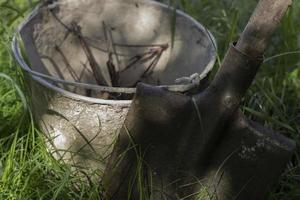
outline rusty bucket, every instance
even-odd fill
[[[75,1],[65,0],[59,0],[40,5],[36,8],[19,28],[14,38],[13,45],[14,55],[20,66],[26,72],[31,87],[32,105],[35,118],[45,135],[47,140],[48,149],[55,158],[75,166],[91,171],[98,169],[101,175],[129,109],[137,83],[141,82],[169,89],[171,91],[184,91],[198,87],[198,82],[206,77],[213,67],[216,57],[216,46],[214,38],[202,25],[186,14],[154,1],[108,0],[79,0]],[[114,66],[118,76],[117,80],[110,76],[109,65]],[[98,69],[103,73],[101,77],[95,75]],[[187,77],[193,74],[193,80],[180,77]],[[20,53],[23,47],[25,53]],[[17,40],[20,34],[21,40]]]

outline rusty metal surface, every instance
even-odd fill
[[[111,152],[117,135],[124,121],[130,105],[115,105],[91,103],[86,102],[69,98],[48,88],[31,81],[32,95],[33,96],[32,101],[34,116],[39,123],[47,139],[47,143],[49,151],[55,158],[80,169],[82,168],[92,173],[96,168],[100,176],[104,169],[107,159]]]
[[[225,56],[222,66],[211,84],[202,91],[192,95],[171,92],[158,87],[142,84],[138,85],[137,92],[123,126],[104,175],[104,183],[107,190],[107,198],[112,200],[125,199],[153,198],[158,200],[173,199],[207,199],[230,200],[234,199],[241,200],[266,199],[269,191],[285,168],[295,150],[295,142],[271,130],[245,118],[239,109],[241,100],[252,81],[262,60],[260,55],[253,57],[248,56],[232,45]]]

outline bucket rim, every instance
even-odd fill
[[[136,87],[118,87],[102,86],[94,84],[91,84],[74,81],[68,81],[38,72],[31,69],[26,62],[21,52],[20,47],[18,40],[18,36],[20,35],[20,32],[27,24],[39,11],[43,4],[41,3],[34,9],[16,29],[13,35],[12,44],[12,51],[15,58],[18,63],[23,70],[28,73],[33,80],[47,88],[52,90],[68,98],[85,102],[90,103],[109,105],[115,105],[129,107],[133,100],[111,100],[92,97],[89,97],[71,92],[57,86],[52,82],[57,83],[90,89],[96,91],[104,91],[111,92],[132,94],[136,93]],[[215,38],[207,28],[206,28],[199,22],[184,12],[180,10],[176,9],[176,14],[187,19],[206,35],[212,43],[214,49],[214,53],[209,62],[199,76],[201,80],[205,78],[212,69],[216,61],[217,55],[217,44]],[[155,87],[165,88],[171,91],[184,92],[196,86],[192,84],[180,84],[160,85]],[[159,2],[153,1],[143,1],[144,3],[155,6],[159,6],[169,10],[173,9],[172,7]]]

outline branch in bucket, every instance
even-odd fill
[[[105,80],[101,71],[101,69],[97,62],[96,61],[92,53],[92,52],[84,38],[82,36],[81,32],[81,28],[78,24],[74,23],[72,23],[72,31],[77,37],[80,42],[80,44],[86,55],[93,72],[94,77],[98,85],[109,85]]]
[[[146,62],[150,60],[155,57],[160,57],[161,54],[166,50],[167,50],[169,45],[168,44],[156,45],[124,45],[116,44],[117,46],[128,47],[133,47],[137,48],[150,47],[150,50],[141,54],[136,55],[131,58],[130,59],[131,62],[120,72],[123,72],[129,69],[137,63],[140,62]]]
[[[119,77],[119,73],[121,73],[129,69],[135,65],[139,63],[140,64],[145,63],[151,61],[149,65],[150,66],[147,66],[145,71],[140,78],[134,85],[138,82],[139,82],[141,78],[145,78],[148,74],[149,76],[157,64],[163,52],[168,49],[169,45],[167,44],[156,44],[142,45],[138,45],[122,44],[114,43],[112,37],[111,30],[103,21],[104,36],[106,44],[106,49],[108,54],[108,58],[107,65],[113,85],[114,86],[119,86],[118,81]],[[129,59],[130,63],[126,65],[124,69],[123,70],[119,70],[117,71],[112,59],[113,54],[117,55],[116,51],[112,53],[112,49],[115,49],[116,46],[120,47],[133,48],[150,48],[149,50],[143,53],[135,55]]]
[[[108,57],[106,64],[109,73],[110,79],[109,81],[104,79],[104,75],[93,54],[90,45],[86,40],[90,38],[84,36],[81,31],[81,27],[77,23],[73,22],[69,25],[67,25],[55,14],[53,10],[50,10],[53,16],[64,28],[77,37],[90,65],[94,77],[98,85],[108,86],[119,87],[119,80],[122,74],[121,73],[126,71],[130,69],[135,66],[140,67],[142,66],[138,66],[149,62],[148,66],[145,67],[145,71],[138,77],[136,79],[132,85],[133,87],[139,82],[143,79],[150,76],[157,65],[164,51],[165,51],[169,48],[169,44],[151,44],[139,45],[123,44],[115,43],[112,36],[111,29],[103,21],[103,25],[105,41],[101,41],[106,44],[106,50]],[[140,53],[131,57],[128,64],[121,70],[120,69],[118,59],[118,55],[115,47],[124,48],[147,48],[146,52]],[[104,96],[111,98],[115,95],[108,94]],[[115,65],[113,57],[116,56],[117,66]],[[71,65],[67,65],[68,69]]]
[[[150,48],[149,50],[145,52],[134,56],[130,58],[130,62],[131,61],[121,72],[126,72],[124,71],[128,70],[137,64],[140,64],[145,63],[151,61],[149,65],[149,66],[146,67],[146,69],[140,78],[136,81],[135,85],[142,79],[152,74],[163,53],[163,52],[167,50],[169,46],[168,44],[160,44],[154,45],[156,44],[150,45],[134,45],[118,44],[114,44],[117,46],[123,47],[142,48],[146,48],[144,47]]]
[[[108,61],[106,63],[109,73],[111,81],[112,86],[114,87],[118,87],[119,85],[119,74],[116,69],[116,67],[113,62],[111,49],[113,49],[112,34],[111,35],[110,30],[111,29],[107,30],[107,27],[104,21],[103,20],[104,38],[105,36],[106,45],[108,56]]]
[[[79,78],[76,73],[70,64],[62,50],[61,50],[59,46],[55,45],[55,47],[54,47],[56,51],[60,54],[62,58],[64,63],[65,63],[66,67],[73,79],[78,81],[80,80],[80,76]]]
[[[163,51],[158,52],[156,53],[157,55],[147,68],[146,70],[141,77],[142,78],[143,78],[152,74],[154,69],[159,61],[162,55]]]
[[[78,39],[83,50],[86,55],[93,72],[93,75],[98,85],[108,86],[106,85],[108,85],[103,76],[100,67],[96,61],[89,46],[85,40],[81,32],[81,27],[77,24],[74,21],[71,25],[71,27],[68,26],[61,20],[57,16],[51,8],[50,11],[50,12],[55,19],[66,29],[70,32],[74,34]]]
[[[114,62],[113,64],[112,58],[112,54],[111,52],[107,53],[109,54],[109,58],[106,64],[107,64],[108,69],[111,80],[112,86],[114,87],[118,87],[119,85],[119,75],[117,71],[116,73]]]

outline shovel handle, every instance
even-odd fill
[[[278,26],[286,11],[288,7],[292,4],[292,0],[260,0],[253,14],[250,19],[239,40],[236,46],[240,51],[252,57],[256,57],[264,53],[267,46],[269,40],[271,36]]]
[[[260,0],[255,10],[236,45],[231,45],[223,61],[221,66],[214,79],[207,90],[209,95],[212,95],[220,106],[224,105],[230,109],[236,109],[252,82],[263,59],[263,54],[266,49],[269,40],[281,21],[287,9],[291,4],[293,0]]]

